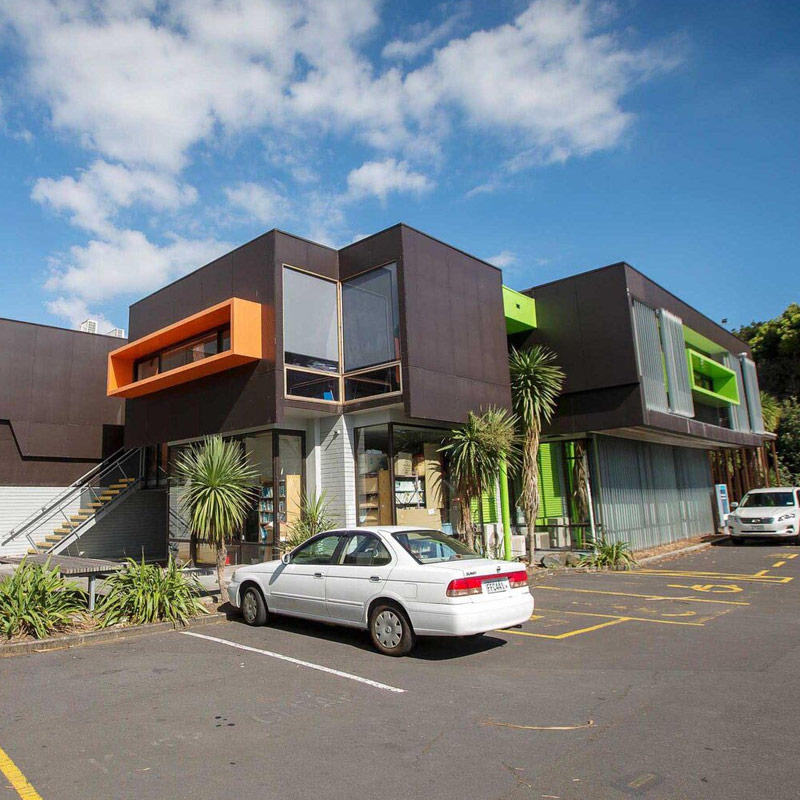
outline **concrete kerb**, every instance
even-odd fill
[[[529,586],[556,575],[571,574],[580,574],[611,571],[608,569],[600,569],[592,567],[569,567],[565,566],[558,568],[532,568],[528,566]],[[638,559],[636,564],[641,565],[649,564],[694,552],[705,550],[714,544],[727,538],[727,535],[719,535],[706,541],[669,551]]]
[[[40,652],[72,648],[84,645],[134,638],[149,634],[163,632],[175,629],[182,630],[218,623],[229,619],[227,614],[220,612],[192,618],[186,626],[176,626],[169,622],[165,622],[133,626],[123,626],[38,640],[28,640],[16,642],[0,643],[0,658]]]

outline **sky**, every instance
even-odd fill
[[[101,331],[127,326],[128,304],[275,226],[337,248],[401,221],[502,267],[506,284],[518,290],[623,259],[727,328],[775,316],[800,296],[800,4],[764,0],[596,0],[453,0],[441,3],[411,0],[0,0],[0,316],[75,328],[87,316],[100,320]]]

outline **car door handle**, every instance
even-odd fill
[[[323,576],[324,575],[320,572],[316,572],[318,573],[314,573],[313,577],[316,578],[322,578]]]
[[[379,582],[381,581],[381,577],[379,576],[370,576],[369,580],[372,582]]]

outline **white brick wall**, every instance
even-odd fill
[[[319,419],[319,473],[321,484],[321,489],[325,491],[330,504],[330,511],[337,519],[338,524],[345,526],[356,526],[355,464],[353,442],[353,421],[344,415],[338,417]]]

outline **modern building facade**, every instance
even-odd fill
[[[230,549],[232,561],[249,563],[274,556],[300,512],[303,497],[324,494],[340,525],[408,524],[457,531],[462,516],[451,483],[443,438],[473,410],[511,406],[508,348],[543,344],[554,350],[567,382],[540,452],[541,511],[534,535],[537,548],[583,547],[589,535],[629,541],[636,550],[715,531],[710,453],[725,448],[757,448],[764,440],[755,367],[746,344],[623,262],[518,292],[503,287],[500,269],[401,223],[338,251],[274,229],[130,306],[129,342],[90,336],[108,362],[105,392],[91,385],[99,403],[119,420],[125,401],[124,452],[141,454],[136,481],[101,488],[131,494],[126,506],[148,508],[146,543],[121,522],[124,543],[96,533],[93,540],[73,532],[58,545],[65,551],[107,555],[144,547],[155,558],[167,548],[188,556],[188,528],[179,508],[182,489],[172,467],[183,449],[214,433],[236,440],[259,474],[260,493]],[[499,486],[471,510],[491,550],[502,536]],[[518,507],[519,478],[509,480],[513,533],[527,533]],[[95,383],[106,370],[92,361]],[[524,553],[522,536],[514,544]]]

